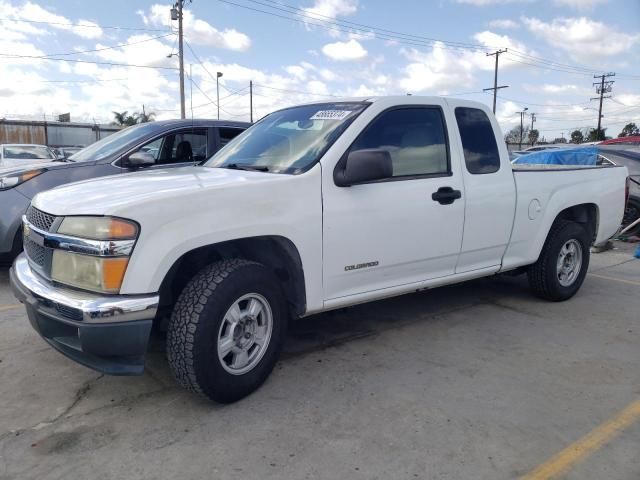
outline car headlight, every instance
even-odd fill
[[[53,254],[51,276],[54,281],[82,289],[98,292],[111,293],[119,293],[129,260],[129,257],[116,257],[112,258],[98,257],[59,250],[54,250]]]
[[[54,247],[51,268],[51,279],[57,282],[82,289],[103,293],[119,293],[126,271],[132,249],[140,231],[137,223],[128,220],[112,217],[71,216],[63,219],[56,233],[65,236],[58,249]]]
[[[123,219],[111,217],[70,216],[65,217],[58,229],[56,233],[77,237],[98,240],[107,240],[136,239],[138,234],[138,227],[136,223]]]
[[[38,169],[24,172],[16,173],[0,176],[0,190],[6,190],[12,188],[33,178],[37,176],[46,171],[46,169]]]

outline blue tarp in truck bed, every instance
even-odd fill
[[[594,145],[587,147],[562,148],[546,150],[535,152],[518,157],[513,164],[561,165],[579,165],[594,166],[597,164],[598,150]]]

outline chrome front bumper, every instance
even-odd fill
[[[10,281],[15,296],[25,305],[31,324],[49,344],[73,360],[105,373],[125,375],[142,373],[144,366],[144,358],[153,320],[157,312],[159,295],[101,295],[53,285],[32,271],[25,255],[21,253],[10,270]]]

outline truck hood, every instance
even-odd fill
[[[178,197],[193,196],[210,190],[244,187],[250,184],[283,180],[287,175],[216,168],[187,166],[178,168],[158,169],[109,176],[73,183],[58,187],[35,196],[32,203],[36,208],[57,216],[86,214],[93,215],[121,214],[130,208],[139,205],[150,206],[157,202],[160,206]]]

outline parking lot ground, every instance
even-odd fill
[[[279,479],[527,479],[560,478],[587,480],[640,479],[640,260],[632,259],[633,246],[618,244],[616,250],[593,255],[589,275],[577,296],[564,303],[548,303],[530,296],[525,277],[500,276],[382,301],[303,319],[291,327],[285,354],[267,383],[250,397],[229,406],[214,405],[176,387],[167,368],[161,339],[154,339],[146,373],[140,377],[106,377],[71,362],[47,346],[29,327],[23,308],[17,308],[9,290],[6,270],[0,271],[0,479],[140,479],[144,478]]]

